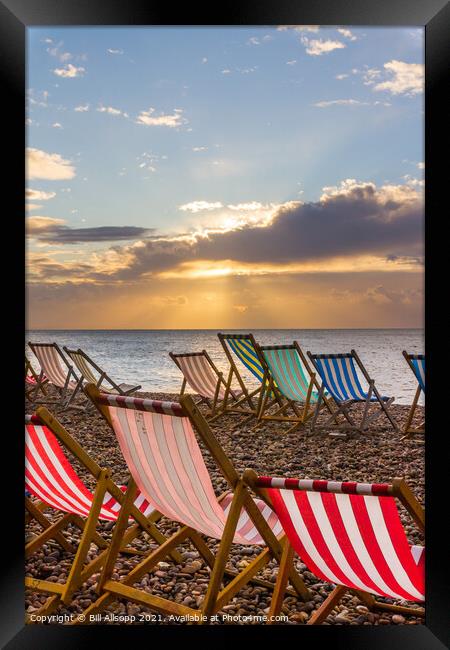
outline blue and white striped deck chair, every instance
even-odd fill
[[[425,424],[423,421],[420,426],[416,428],[411,428],[411,424],[413,419],[420,395],[422,390],[425,395],[425,354],[420,354],[414,355],[403,351],[403,355],[414,374],[417,380],[418,385],[412,405],[408,415],[407,421],[404,430],[405,435],[404,438],[408,437],[412,434],[417,433],[425,433]]]
[[[218,333],[218,337],[230,364],[230,369],[227,381],[227,397],[230,392],[233,378],[234,376],[240,386],[242,393],[242,397],[238,403],[230,404],[225,400],[226,406],[224,410],[231,412],[239,412],[252,416],[257,416],[261,405],[264,392],[263,387],[267,387],[267,372],[262,363],[257,350],[257,344],[252,334],[228,334]],[[258,381],[258,387],[252,390],[248,389],[236,365],[234,357],[237,357],[242,364]],[[270,397],[276,397],[271,402],[272,405],[276,400],[280,404],[280,398],[277,392],[275,395],[271,390]],[[258,395],[258,402],[256,405],[254,400]],[[245,409],[241,406],[246,402]]]
[[[353,429],[362,433],[368,426],[372,422],[383,413],[384,413],[395,430],[398,431],[398,426],[389,409],[395,398],[382,396],[377,389],[374,381],[367,372],[355,350],[351,350],[351,352],[342,354],[312,354],[308,351],[308,355],[321,378],[322,384],[319,394],[327,390],[338,409],[336,415],[342,413],[350,425],[340,425],[332,428],[347,429]],[[355,403],[364,403],[365,407],[360,424],[356,424],[348,409]],[[356,366],[358,366],[368,385],[368,389],[364,390],[357,372]],[[380,406],[380,410],[369,416],[369,404],[377,402]],[[318,414],[317,408],[312,423],[312,430],[314,430]],[[323,428],[330,428],[331,418],[324,424]]]
[[[274,413],[266,414],[267,391],[264,396],[257,420],[270,420],[295,423],[287,432],[288,434],[303,425],[313,414],[319,398],[320,385],[316,378],[316,374],[310,365],[298,343],[294,340],[293,344],[266,346],[257,345],[257,349],[263,359],[268,370],[269,383],[270,389],[275,384],[286,402]],[[322,405],[326,405],[332,414],[331,407],[326,403],[326,394]],[[285,415],[289,408],[293,411],[294,416]]]

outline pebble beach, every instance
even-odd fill
[[[401,441],[402,433],[395,433],[385,417],[381,415],[366,434],[352,437],[332,437],[325,431],[309,435],[309,428],[288,433],[289,425],[266,421],[255,431],[253,422],[241,424],[236,416],[224,416],[212,425],[212,430],[239,473],[250,467],[260,474],[284,477],[370,482],[389,482],[395,477],[403,477],[420,503],[424,504],[424,435],[416,435]],[[179,546],[183,561],[180,565],[168,559],[161,562],[135,586],[148,592],[194,608],[201,604],[208,586],[209,570],[194,547],[186,543]],[[119,485],[127,482],[129,474],[113,432],[96,409],[70,409],[49,405],[49,409],[98,464],[111,470],[113,480]],[[271,591],[263,586],[249,583],[220,612],[213,625],[236,624],[261,624],[269,610]],[[355,595],[347,594],[322,625],[382,625],[423,624],[423,618],[377,610],[369,611]],[[299,625],[307,623],[310,616],[330,593],[332,586],[317,579],[297,557],[296,567],[311,593],[311,599],[307,602],[289,594],[284,599],[282,624]],[[25,571],[27,576],[59,583],[65,583],[73,556],[51,540],[26,561]],[[184,624],[153,613],[146,607],[117,599],[92,624],[124,625],[148,624],[169,625]],[[98,574],[94,574],[75,594],[70,606],[60,605],[54,614],[62,622],[82,613],[97,597],[94,589]],[[233,545],[228,567],[240,571],[258,554],[259,547]],[[211,457],[205,452],[204,456],[217,496],[229,487]],[[46,596],[27,589],[25,607],[28,622],[33,622],[33,616],[46,600]],[[410,544],[423,544],[425,540],[401,505],[399,510]],[[142,557],[126,554],[119,557],[112,579],[126,575]],[[410,406],[394,404],[391,409],[401,428],[405,425]],[[274,584],[277,574],[277,564],[271,561],[258,576]],[[156,548],[144,532],[132,545],[145,553]],[[69,458],[88,488],[94,489],[95,481],[77,461]],[[139,392],[136,396],[177,402],[178,394]],[[163,517],[157,527],[168,537],[178,530],[179,525]],[[100,521],[97,530],[107,541],[110,537],[113,523]],[[42,530],[35,521],[26,525],[26,541]],[[69,526],[66,538],[76,544],[79,538],[78,528]],[[75,406],[85,407],[88,399],[81,393],[74,401]],[[418,406],[413,425],[424,419],[424,407]],[[53,523],[62,515],[49,508],[45,514]],[[207,539],[208,545],[214,553],[218,547],[217,540]],[[37,406],[27,401],[25,413],[32,414]],[[89,560],[97,555],[97,547],[91,546]]]

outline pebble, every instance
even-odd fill
[[[405,617],[401,616],[403,615],[396,614],[392,616],[391,619],[394,624],[404,624],[406,621]]]

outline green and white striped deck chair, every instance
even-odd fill
[[[294,423],[287,433],[288,433],[304,425],[314,412],[314,408],[319,400],[331,410],[326,400],[326,394],[323,399],[319,397],[320,386],[314,372],[296,340],[292,344],[268,346],[261,346],[257,345],[257,349],[264,361],[268,371],[269,387],[273,388],[274,383],[286,402],[274,413],[267,413],[266,407],[268,391],[265,392],[258,415],[258,421],[269,420]],[[285,415],[289,409],[294,412],[292,416]]]
[[[264,393],[263,387],[268,387],[268,373],[263,360],[259,355],[253,334],[228,334],[218,333],[218,337],[230,364],[230,368],[227,381],[225,404],[225,411],[232,412],[238,412],[249,415],[249,419],[258,415]],[[235,358],[258,380],[259,386],[251,390],[248,389],[235,363]],[[233,377],[238,382],[243,395],[238,403],[229,404],[227,398],[231,388]],[[281,406],[282,401],[276,386],[269,396],[273,398],[270,405],[276,402]]]

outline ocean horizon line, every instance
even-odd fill
[[[312,331],[375,331],[386,330],[390,331],[401,330],[424,330],[424,326],[420,327],[376,327],[372,328],[356,327],[348,327],[344,328],[328,327],[306,328],[292,326],[294,327],[269,327],[261,328],[255,327],[225,328],[49,328],[45,327],[27,328],[25,332],[36,331],[62,332],[66,331],[81,332],[105,332],[109,331],[126,332],[181,332],[198,331],[213,332],[232,331],[241,332],[245,330],[258,331],[289,331],[293,330]]]

